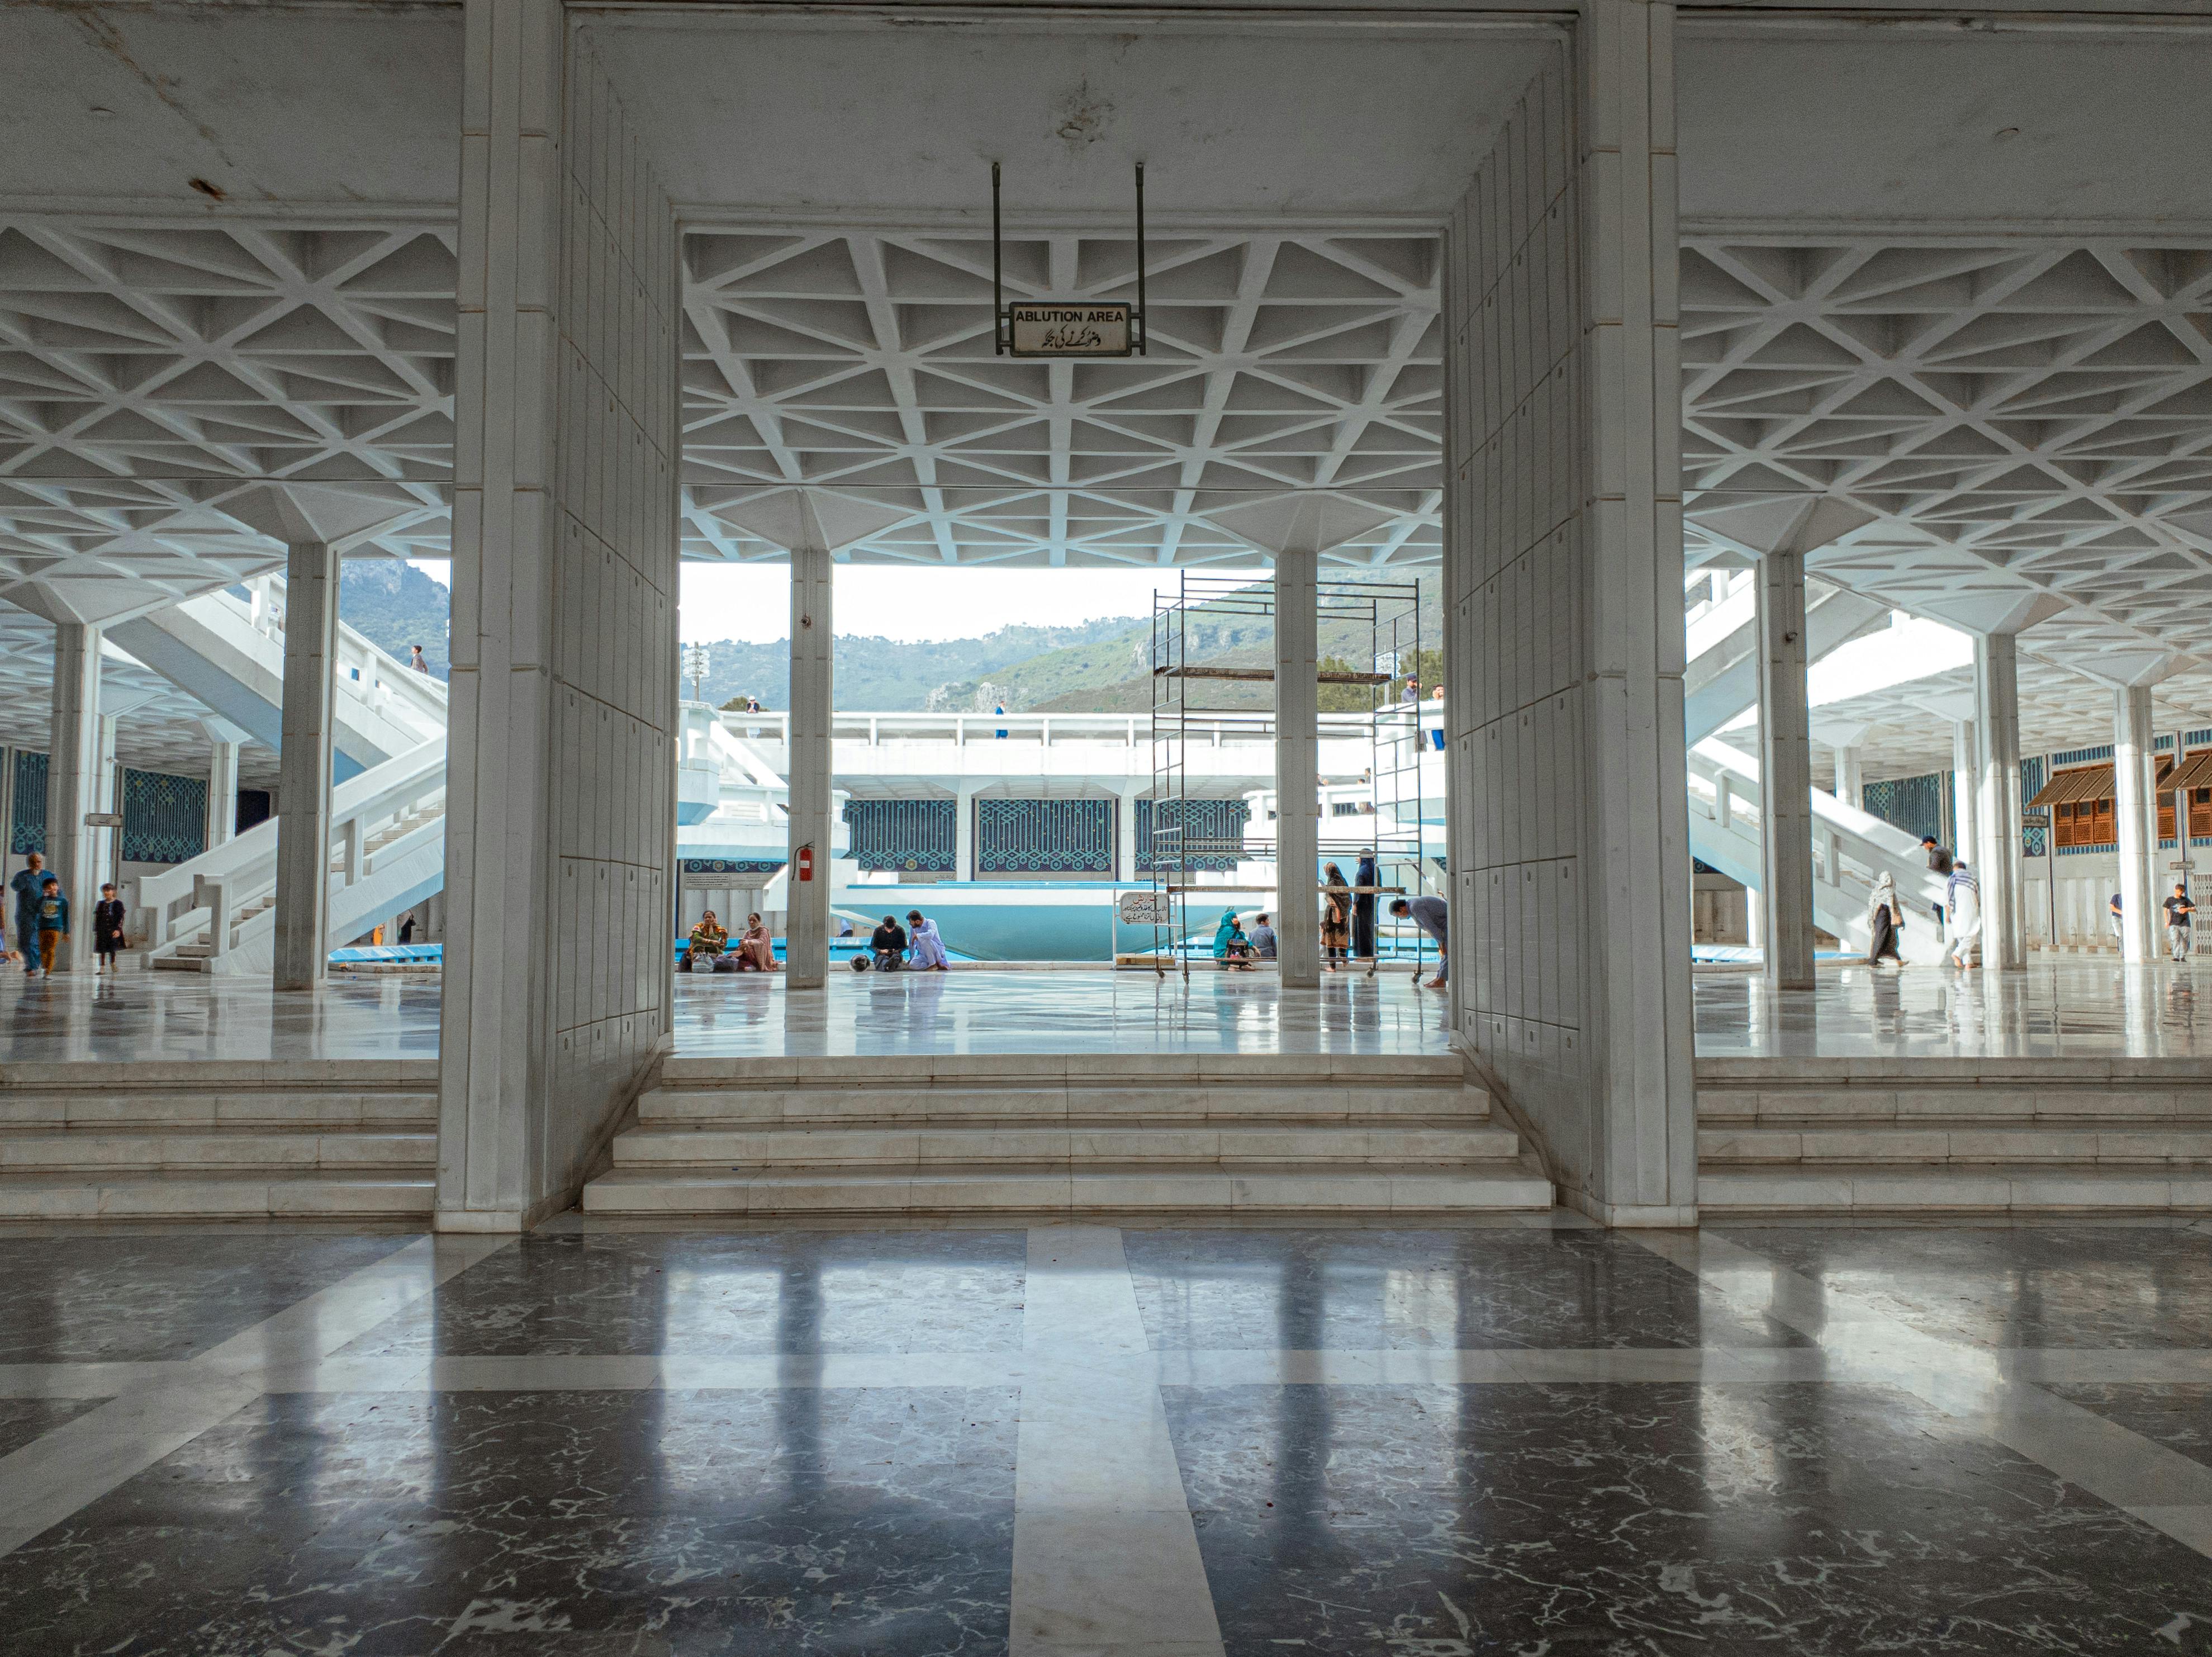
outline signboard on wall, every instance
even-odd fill
[[[1133,354],[1133,307],[1127,302],[1085,301],[1013,301],[1007,306],[1011,355],[1019,357],[1049,358],[1128,357]]]
[[[1170,895],[1164,891],[1126,891],[1118,897],[1118,917],[1121,924],[1130,926],[1158,926],[1169,924],[1170,920]]]

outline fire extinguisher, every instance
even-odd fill
[[[813,877],[813,852],[811,845],[799,847],[797,853],[797,878],[803,883],[811,882]]]

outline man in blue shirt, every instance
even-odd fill
[[[13,919],[16,946],[22,955],[27,975],[36,976],[39,965],[37,942],[37,919],[43,882],[44,861],[41,853],[31,853],[25,870],[16,872],[9,883],[14,899]]]
[[[1444,988],[1448,980],[1448,906],[1443,898],[1424,895],[1410,898],[1398,897],[1389,906],[1391,915],[1411,920],[1436,943],[1440,956],[1437,975],[1426,984],[1428,988]]]

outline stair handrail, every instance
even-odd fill
[[[339,684],[377,707],[397,709],[425,731],[446,730],[450,718],[447,686],[428,673],[417,672],[364,634],[341,621],[337,628],[337,663]],[[244,604],[226,592],[216,594],[226,604],[245,613],[250,624],[272,640],[281,640],[285,609],[285,580],[273,573],[248,585],[259,592],[258,603]]]

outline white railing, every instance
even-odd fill
[[[424,736],[446,730],[448,721],[447,687],[428,673],[417,673],[354,628],[340,622],[337,632],[336,675],[341,691],[356,695],[387,716]],[[244,614],[250,627],[282,646],[285,611],[285,581],[281,575],[269,574],[247,581],[250,600],[243,604],[226,592],[212,595],[224,605]]]
[[[832,741],[873,747],[907,743],[934,743],[962,747],[994,744],[1053,747],[1085,744],[1132,749],[1149,746],[1154,734],[1150,713],[1007,713],[881,712],[839,712],[833,716]],[[1191,717],[1183,725],[1187,737],[1204,745],[1272,744],[1272,716],[1263,710],[1249,713]],[[788,744],[789,713],[764,711],[760,713],[722,712],[718,722],[732,738],[779,747]],[[1322,740],[1367,738],[1370,716],[1360,713],[1322,713],[1318,731]],[[1419,704],[1424,728],[1440,725],[1445,707],[1441,701],[1430,700]]]
[[[432,848],[443,847],[446,744],[441,736],[340,784],[332,791],[330,932],[334,941],[356,935],[361,918],[376,919],[386,897],[376,877]],[[217,959],[273,930],[278,820],[272,818],[196,859],[137,880],[134,902],[143,955],[147,961],[187,950]]]
[[[1923,944],[1936,938],[1930,909],[1944,902],[1944,882],[1927,870],[1925,854],[1911,834],[1814,788],[1809,795],[1814,815],[1814,913],[1818,924],[1851,947],[1863,950],[1869,944],[1864,912],[1875,880],[1883,871],[1893,877],[1909,920],[1905,936],[1913,958],[1935,958]],[[1697,858],[1747,885],[1756,886],[1761,878],[1759,768],[1757,761],[1717,738],[1707,738],[1688,750],[1689,799],[1692,849]]]

